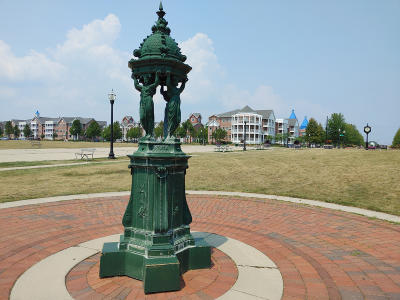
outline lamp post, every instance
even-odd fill
[[[366,133],[366,149],[367,151],[369,147],[368,146],[368,136],[371,131],[371,128],[368,124],[367,122],[367,124],[364,128],[364,132]]]
[[[342,141],[341,137],[344,137],[345,131],[346,130],[343,130],[339,129],[339,149],[341,144],[342,144],[342,148],[344,148],[343,145],[344,147],[343,143],[344,145],[344,138]]]
[[[247,134],[246,130],[247,120],[244,120],[244,132],[243,147],[243,151],[246,151],[246,134]]]
[[[110,143],[110,152],[108,158],[111,159],[115,159],[115,156],[113,150],[113,108],[114,102],[116,98],[116,96],[114,92],[113,93],[113,89],[110,94],[108,94],[109,99],[111,106],[111,123],[110,130],[111,128]]]

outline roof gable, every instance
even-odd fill
[[[308,121],[306,116],[305,116],[303,121],[301,125],[300,124],[300,129],[306,129],[307,125],[308,125]]]
[[[295,114],[294,110],[293,108],[290,116],[289,119],[297,119],[296,115]]]

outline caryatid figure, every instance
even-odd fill
[[[186,83],[188,79],[187,77],[183,80],[180,87],[178,89],[179,80],[174,76],[172,77],[170,72],[167,72],[167,77],[166,81],[167,91],[164,91],[162,86],[161,93],[167,102],[165,113],[165,121],[168,121],[164,131],[167,131],[167,139],[173,136],[180,123],[181,119],[180,100],[180,95],[183,91]]]
[[[155,77],[154,83],[151,83],[152,75],[148,74],[142,75],[143,79],[143,85],[140,85],[137,78],[133,76],[135,87],[140,93],[141,98],[140,103],[140,121],[143,127],[146,132],[145,138],[149,139],[149,138],[153,137],[154,133],[154,108],[153,97],[156,93],[156,89],[159,83],[159,77],[160,71],[157,71]]]

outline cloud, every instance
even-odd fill
[[[127,63],[132,54],[117,49],[113,43],[120,37],[121,23],[116,15],[110,14],[103,19],[96,19],[78,28],[74,28],[68,31],[65,41],[43,53],[32,51],[24,57],[16,57],[5,42],[0,41],[0,88],[8,86],[1,79],[19,80],[21,84],[3,90],[3,100],[12,103],[1,112],[2,118],[31,116],[36,109],[49,116],[71,115],[91,116],[101,120],[109,120],[109,104],[106,95],[113,87],[117,94],[117,101],[115,106],[116,120],[127,114],[138,118],[139,94],[134,89]],[[273,109],[278,117],[282,111],[286,116],[291,108],[267,82],[251,90],[245,89],[230,82],[225,70],[220,63],[211,38],[206,33],[198,33],[179,44],[183,52],[187,57],[187,62],[193,68],[189,75],[189,81],[182,95],[182,120],[191,112],[201,112],[205,120],[208,115],[242,107],[248,105],[255,109]],[[158,93],[154,96],[156,121],[163,118],[165,102]],[[42,84],[29,85],[28,81],[40,79]],[[25,111],[24,115],[16,115]]]
[[[8,44],[1,40],[0,41],[0,78],[12,81],[37,80],[53,80],[61,78],[66,70],[65,66],[49,58],[44,54],[31,50],[28,55],[21,57],[16,57],[11,50],[11,48]]]
[[[113,14],[109,14],[102,20],[97,19],[88,24],[84,25],[81,29],[74,28],[70,30],[67,34],[67,40],[61,45],[57,45],[57,56],[63,55],[67,55],[70,53],[79,52],[83,50],[89,50],[95,48],[100,45],[109,45],[113,43],[117,38],[119,34],[121,27],[118,17]],[[104,52],[100,49],[98,49],[100,54]]]
[[[180,45],[183,54],[184,54],[188,57],[186,63],[193,67],[188,76],[190,81],[187,86],[183,95],[188,103],[199,103],[210,97],[216,96],[218,88],[218,84],[224,76],[224,72],[222,67],[219,63],[214,49],[212,40],[205,33],[197,33],[191,38],[178,44]]]
[[[240,87],[228,81],[224,68],[219,63],[213,46],[213,42],[205,33],[198,33],[186,41],[179,43],[183,53],[188,57],[187,62],[193,68],[189,75],[189,81],[186,89],[183,94],[183,106],[187,102],[192,107],[195,105],[202,108],[202,110],[209,114],[219,113],[224,111],[236,109],[248,105],[254,109],[272,109],[286,114],[290,108],[288,104],[282,100],[272,87],[266,84],[262,84],[252,91]]]

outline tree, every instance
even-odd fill
[[[154,130],[154,134],[156,138],[163,137],[164,123],[165,122],[161,121]]]
[[[14,132],[14,137],[15,139],[19,137],[20,135],[20,130],[17,124],[16,126],[15,124],[14,130],[13,134]]]
[[[400,127],[393,138],[392,147],[399,148],[400,148]]]
[[[221,142],[227,135],[227,131],[221,128],[217,128],[213,133],[212,135],[213,137],[216,141],[217,142]]]
[[[195,138],[195,130],[192,124],[189,119],[187,120],[181,124],[183,129],[185,132],[185,138],[189,135],[190,137]]]
[[[175,133],[178,137],[183,138],[185,138],[187,133],[186,129],[182,126],[182,124],[176,129]]]
[[[54,141],[58,136],[59,135],[55,132],[53,132],[53,136],[52,137]]]
[[[343,132],[345,129],[345,125],[346,125],[344,116],[340,113],[333,113],[329,119],[328,120],[328,129],[327,127],[328,133],[328,139],[332,140],[334,144],[338,144],[341,140],[340,136],[340,132]]]
[[[305,140],[311,144],[318,144],[323,143],[325,136],[325,132],[321,124],[318,124],[316,120],[313,118],[311,118],[308,123],[305,133]]]
[[[200,127],[198,131],[197,132],[197,137],[200,143],[202,143],[204,145],[208,143],[208,131],[207,127]]]
[[[298,136],[297,138],[296,136],[295,143],[295,144],[299,144],[301,145],[305,143],[307,139],[306,140],[306,136]]]
[[[76,119],[73,122],[71,127],[70,130],[69,129],[71,135],[76,136],[76,140],[78,140],[80,135],[82,134],[82,126],[80,120]]]
[[[95,138],[100,136],[101,134],[101,129],[99,125],[96,121],[94,121],[90,123],[85,132],[85,136],[93,141]]]
[[[272,141],[274,138],[274,136],[270,135],[266,135],[264,139],[265,144],[266,143],[270,143],[268,144],[272,143]]]
[[[139,138],[140,136],[141,138],[141,131],[139,127],[134,127],[130,128],[127,132],[126,137],[129,139],[133,139],[135,140]]]
[[[283,135],[280,133],[279,133],[275,135],[275,143],[279,143],[278,142],[282,143],[283,139]]]
[[[10,139],[10,135],[14,133],[14,129],[12,125],[11,121],[7,121],[5,125],[5,133]]]
[[[24,126],[23,133],[25,137],[25,138],[29,138],[30,137],[32,133],[29,125],[27,124]]]
[[[115,141],[122,138],[122,131],[120,127],[119,122],[114,122],[113,127],[113,141]],[[110,141],[111,137],[111,124],[105,128],[102,133],[102,136],[106,141]]]
[[[3,130],[1,126],[0,129],[0,138],[3,134]]]
[[[364,139],[362,135],[358,130],[355,125],[346,123],[345,126],[345,131],[344,140],[345,144],[350,145],[356,145],[361,146],[359,145],[364,145]]]

